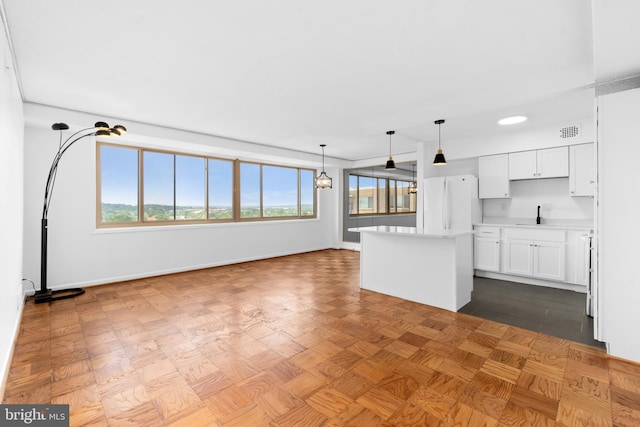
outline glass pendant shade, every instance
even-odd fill
[[[332,179],[326,173],[324,169],[324,148],[327,144],[321,144],[320,146],[322,149],[322,171],[319,176],[315,180],[315,187],[319,189],[324,189],[326,188],[331,189],[332,187]]]
[[[416,194],[417,192],[417,182],[415,176],[415,165],[416,164],[412,165],[412,176],[413,180],[409,185],[409,194]]]
[[[320,175],[316,178],[316,188],[321,188],[319,189],[328,188],[332,188],[332,178],[328,177],[326,174],[326,172],[322,171]]]

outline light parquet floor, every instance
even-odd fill
[[[6,387],[4,403],[70,403],[71,425],[138,426],[512,426],[517,425],[566,426],[640,426],[640,365],[607,356],[601,349],[463,314],[454,313],[359,289],[359,252],[328,250],[89,288],[81,297],[42,305],[27,301]]]

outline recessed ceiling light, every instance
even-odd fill
[[[523,122],[527,120],[527,116],[510,116],[512,117],[507,117],[502,119],[498,121],[498,124],[502,125],[506,125],[515,124]]]

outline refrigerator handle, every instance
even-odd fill
[[[442,208],[443,206],[442,213],[442,219],[443,229],[446,230],[448,229],[448,201],[447,186],[447,182],[446,177],[443,181],[443,193]]]

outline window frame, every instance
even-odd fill
[[[403,188],[398,186],[398,182],[406,183],[407,187],[412,181],[395,178],[378,176],[365,174],[349,173],[348,176],[349,189],[351,189],[351,177],[356,177],[355,199],[352,205],[358,213],[353,213],[349,212],[349,217],[379,216],[390,215],[407,215],[416,213],[416,202],[411,203],[411,198],[417,195],[409,193],[410,200],[408,211],[398,211],[397,200],[397,194],[398,188]],[[360,213],[360,194],[361,190],[360,181],[361,177],[374,180],[376,186],[372,193],[376,194],[377,198],[372,201],[375,208],[375,212],[371,213]],[[386,210],[385,212],[379,212],[381,203],[378,199],[381,190],[380,183],[381,181],[385,183],[384,189]],[[414,209],[410,210],[412,204]]]
[[[313,187],[313,215],[302,215],[302,171],[310,171],[314,180],[317,175],[317,169],[276,164],[195,154],[191,153],[112,143],[98,140],[96,144],[96,228],[120,228],[158,226],[177,226],[191,224],[207,224],[294,220],[317,219],[318,205],[317,191]],[[137,151],[138,161],[138,179],[137,188],[138,194],[137,221],[119,222],[102,222],[102,175],[101,160],[102,146],[107,146]],[[153,221],[145,220],[144,213],[144,152],[152,152],[173,155],[173,165],[174,184],[173,205],[174,219]],[[176,156],[186,156],[203,159],[205,172],[204,179],[204,219],[175,219],[175,212],[180,207],[176,205]],[[263,166],[292,169],[296,170],[297,184],[297,200],[296,205],[298,215],[278,216],[264,216],[263,195],[264,197],[263,172]],[[209,160],[213,160],[231,162],[232,168],[231,172],[232,210],[232,218],[210,218],[210,189]],[[259,166],[260,185],[259,194],[260,202],[260,217],[241,218],[241,191],[240,170],[242,164],[254,164]]]

